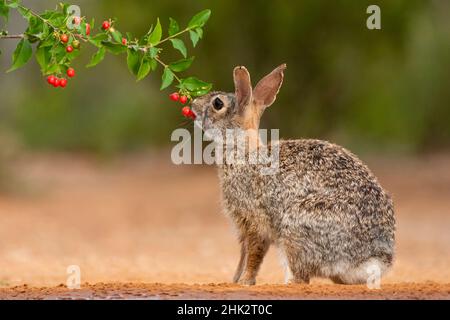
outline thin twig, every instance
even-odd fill
[[[165,68],[166,68],[170,67],[158,58],[160,57],[155,57],[155,60],[159,63]],[[173,72],[172,72],[174,76],[175,79],[180,83],[181,83],[181,79]]]
[[[25,36],[22,34],[19,34],[15,35],[0,35],[0,39],[23,39]]]
[[[162,40],[153,46],[158,46],[163,43],[169,40],[177,37],[191,30],[190,28],[187,28],[177,33]]]
[[[29,12],[34,16],[40,19],[45,23],[47,24],[55,30],[60,30],[60,29],[56,27],[51,23],[47,20],[40,16],[40,15],[29,8],[22,6],[24,5],[19,5],[18,7]]]

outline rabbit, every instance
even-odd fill
[[[338,284],[367,284],[372,271],[380,278],[392,266],[394,254],[396,224],[395,220],[393,202],[390,196],[380,185],[367,166],[353,154],[342,147],[325,141],[305,140],[279,140],[279,167],[276,173],[262,176],[259,164],[232,164],[224,162],[218,165],[224,211],[236,228],[241,248],[240,260],[232,282],[244,285],[255,285],[258,271],[270,246],[275,245],[280,251],[286,266],[286,284],[299,283],[308,284],[313,277],[327,278]],[[249,73],[244,66],[234,68],[235,93],[216,91],[194,99],[191,106],[196,118],[195,122],[204,130],[215,129],[220,131],[237,128],[257,133],[261,117],[266,108],[273,104],[282,85],[286,64],[282,64],[262,79],[253,90]],[[254,139],[259,146],[271,149],[272,145],[264,145],[256,134],[249,134],[249,140]]]

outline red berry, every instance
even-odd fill
[[[67,76],[71,78],[75,76],[75,70],[72,68],[68,68],[67,72]]]
[[[182,114],[186,117],[190,117],[191,113],[192,112],[190,108],[186,106],[186,108],[185,106],[182,110]]]
[[[197,119],[196,118],[196,117],[195,113],[191,110],[190,115],[189,113],[189,117],[193,120]]]
[[[56,77],[52,75],[47,77],[47,82],[51,85],[53,85],[55,83]]]
[[[70,44],[68,47],[67,45],[66,51],[69,53],[73,52],[74,49],[73,48]]]
[[[179,101],[180,97],[178,93],[174,92],[176,93],[173,93],[169,96],[172,101]]]
[[[59,86],[63,88],[65,88],[68,82],[67,79],[63,78],[62,77],[59,81]]]
[[[186,104],[188,100],[187,96],[181,96],[179,102],[180,100],[180,103],[184,105],[185,104]]]
[[[68,35],[64,34],[60,36],[60,40],[64,43],[66,43],[70,40],[69,39]]]
[[[123,45],[127,45],[127,40],[128,39],[124,38],[123,37],[122,42]]]
[[[53,85],[55,88],[60,86],[60,79],[59,78],[55,78],[55,80],[53,84]]]
[[[102,25],[102,29],[106,31],[106,30],[110,29],[111,25],[110,26],[110,22],[106,21],[104,21]]]
[[[86,35],[89,36],[91,32],[91,27],[89,23],[86,23]]]

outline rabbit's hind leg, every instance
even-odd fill
[[[286,269],[286,273],[285,277],[286,284],[309,284],[311,277],[314,273],[313,269],[309,267],[304,258],[301,251],[298,247],[294,246],[288,246],[284,245],[283,248],[284,253],[287,264]]]
[[[354,267],[350,267],[344,272],[340,272],[330,277],[333,282],[337,284],[364,284],[379,283],[381,279],[381,276],[385,273],[389,266],[379,259],[375,258],[371,258],[366,261]]]
[[[238,283],[244,285],[254,285],[256,282],[256,276],[264,258],[268,250],[270,245],[270,241],[256,233],[245,234],[245,239],[243,242],[243,246],[246,248],[243,248],[241,253],[242,265],[243,271]],[[237,270],[239,272],[239,265]]]

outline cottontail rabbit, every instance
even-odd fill
[[[278,142],[279,148],[279,167],[277,173],[270,175],[262,175],[257,164],[237,164],[224,163],[218,167],[225,211],[237,228],[241,249],[241,257],[233,282],[253,286],[259,268],[270,245],[274,244],[280,249],[287,265],[287,283],[309,283],[311,277],[324,277],[341,284],[355,284],[366,283],[371,273],[381,276],[393,264],[395,221],[392,200],[379,184],[376,178],[357,157],[342,147],[324,141],[314,140],[282,140]],[[192,107],[197,117],[196,124],[202,124],[203,129],[225,130],[235,128],[251,131],[257,130],[262,112],[274,102],[281,86],[286,65],[281,65],[265,77],[252,89],[250,75],[245,67],[237,67],[234,71],[235,93],[213,92],[193,100]],[[258,135],[253,135],[253,139],[259,140]]]

